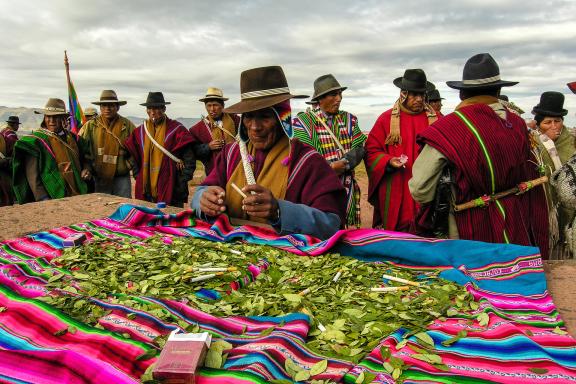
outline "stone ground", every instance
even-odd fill
[[[0,241],[57,227],[69,225],[107,216],[113,213],[121,203],[129,203],[155,207],[155,204],[132,199],[127,199],[104,194],[92,194],[56,200],[27,204],[22,206],[0,207]],[[545,263],[545,270],[549,289],[556,305],[573,336],[576,336],[576,300],[572,296],[576,291],[576,260],[558,261]],[[362,219],[363,227],[371,227],[372,208],[367,201],[367,178],[363,165],[357,175],[362,192]],[[191,195],[202,178],[203,169],[199,168],[191,185]],[[163,210],[167,213],[177,213],[182,209],[174,207],[168,207]]]

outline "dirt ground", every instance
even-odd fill
[[[92,194],[50,201],[26,204],[22,206],[0,207],[0,241],[62,226],[78,223],[108,216],[112,214],[121,203],[129,203],[155,207],[155,204],[133,199],[126,199],[104,194]],[[576,260],[566,261],[546,262],[545,268],[548,286],[557,307],[572,335],[576,337],[576,301],[572,296],[576,290]],[[372,219],[372,207],[367,201],[367,178],[365,170],[362,165],[357,174],[362,193],[362,221],[363,227],[370,227]],[[191,186],[191,195],[197,185],[203,178],[203,168],[198,168]],[[167,207],[163,212],[170,213],[177,213],[182,209],[174,207]]]

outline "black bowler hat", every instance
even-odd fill
[[[147,107],[157,107],[164,106],[170,104],[170,102],[165,102],[165,100],[162,92],[149,92],[145,103],[141,103],[140,105]]]
[[[11,123],[20,125],[19,118],[18,116],[9,116],[7,120],[6,121],[7,123]]]
[[[427,81],[425,72],[421,69],[407,69],[405,72],[403,77],[396,78],[393,82],[397,87],[404,91],[408,91],[421,93],[425,93],[434,90],[435,86],[431,83]]]
[[[516,85],[519,82],[513,82],[501,80],[500,75],[499,66],[489,53],[482,53],[472,56],[466,63],[463,70],[462,81],[449,81],[445,83],[450,87],[456,89],[490,89]]]
[[[568,112],[563,106],[565,97],[562,93],[553,91],[549,91],[541,94],[540,100],[539,104],[534,107],[531,114],[537,115],[555,117],[561,117],[565,116]]]
[[[428,99],[430,101],[438,101],[443,100],[445,99],[441,97],[439,91],[436,89],[432,90],[427,93]]]

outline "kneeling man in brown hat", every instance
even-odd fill
[[[429,229],[434,214],[444,215],[449,237],[487,242],[539,246],[543,259],[548,257],[548,218],[545,197],[542,187],[530,189],[528,181],[538,178],[539,174],[530,149],[529,133],[524,120],[507,109],[498,98],[502,87],[513,86],[518,82],[502,81],[498,65],[490,54],[484,53],[472,56],[464,65],[462,81],[447,81],[449,87],[459,90],[461,102],[452,113],[445,116],[420,133],[418,142],[423,148],[414,165],[413,176],[409,183],[410,191],[415,200],[423,206],[417,225],[424,230]],[[448,169],[451,177],[447,202],[439,205],[434,200],[444,171]],[[513,194],[491,201],[492,196],[523,184],[525,193]],[[438,206],[450,208],[445,213],[438,211]],[[458,208],[469,202],[470,209]]]
[[[63,100],[50,98],[43,110],[34,112],[45,115],[40,129],[34,131],[29,135],[24,136],[17,141],[14,148],[13,171],[14,180],[13,185],[16,198],[19,204],[36,201],[59,198],[87,193],[87,187],[85,180],[91,177],[89,170],[85,167],[84,159],[85,145],[82,139],[78,138],[67,129],[69,116]]]
[[[195,159],[192,148],[193,139],[190,133],[180,122],[170,119],[166,114],[166,106],[171,102],[165,102],[162,92],[149,92],[146,102],[141,104],[146,107],[148,118],[139,126],[133,132],[124,143],[134,160],[136,169],[136,175],[135,198],[153,202],[164,202],[169,205],[181,207],[187,202],[189,193],[188,182],[192,179],[195,168]]]
[[[101,113],[84,124],[80,130],[79,135],[85,139],[88,145],[87,159],[95,179],[95,192],[110,194],[127,198],[131,198],[131,189],[130,170],[132,166],[129,161],[129,154],[122,143],[131,135],[135,128],[134,123],[118,114],[120,107],[128,102],[119,100],[114,90],[103,90],[99,100],[92,103],[99,106]]]
[[[404,232],[409,232],[412,228],[417,209],[417,205],[410,195],[408,188],[408,181],[412,175],[414,162],[419,153],[419,148],[416,143],[416,136],[437,119],[437,113],[426,102],[426,93],[436,88],[427,80],[426,75],[422,69],[407,69],[402,77],[396,78],[393,82],[400,90],[400,96],[392,108],[380,115],[369,134],[366,144],[366,165],[369,177],[369,184],[368,201],[374,206],[373,227]]]
[[[216,159],[213,170],[200,187],[196,189],[191,205],[200,217],[208,220],[226,212],[230,217],[270,224],[280,234],[303,233],[323,239],[334,234],[345,221],[345,190],[335,173],[321,155],[311,147],[293,138],[290,99],[298,97],[290,93],[282,68],[278,66],[251,69],[243,72],[240,79],[241,101],[225,110],[225,112],[242,114],[239,131],[240,141],[225,146],[221,153]]]

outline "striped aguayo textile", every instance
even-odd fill
[[[344,231],[323,242],[301,235],[279,237],[268,231],[254,227],[231,227],[224,216],[212,225],[198,221],[195,227],[188,226],[194,222],[189,211],[174,216],[164,215],[159,211],[124,205],[111,217],[40,233],[0,243],[0,306],[4,309],[0,314],[0,383],[135,383],[154,359],[139,362],[135,358],[151,348],[149,342],[157,335],[166,334],[179,326],[163,322],[148,313],[140,312],[128,317],[134,310],[116,304],[98,303],[112,311],[99,320],[105,331],[76,321],[35,298],[46,294],[45,283],[56,267],[49,262],[60,254],[63,238],[82,231],[90,238],[144,238],[160,234],[168,241],[171,236],[191,236],[218,241],[244,240],[252,243],[269,244],[303,255],[317,255],[330,250],[368,261],[386,260],[405,267],[417,266],[443,269],[441,276],[464,285],[481,302],[477,313],[487,313],[490,321],[485,328],[456,317],[434,322],[427,333],[435,340],[438,353],[451,371],[443,372],[422,361],[412,358],[411,342],[399,349],[394,348],[407,330],[400,329],[382,341],[394,355],[411,365],[405,383],[493,383],[545,383],[576,382],[576,340],[558,331],[564,325],[547,291],[540,257],[536,248],[465,241],[431,240],[398,233],[365,229]],[[290,379],[283,368],[287,357],[302,366],[309,367],[325,358],[306,349],[304,343],[309,327],[307,315],[295,314],[281,318],[241,317],[217,318],[175,301],[142,297],[141,300],[156,302],[182,320],[224,338],[233,345],[223,370],[202,369],[197,383],[264,383],[272,379]],[[352,383],[364,370],[377,374],[375,383],[393,383],[393,379],[383,370],[379,347],[357,365],[342,360],[328,359],[328,369],[314,379]],[[450,338],[465,329],[469,335],[448,348],[439,343]],[[54,337],[54,332],[72,325],[77,328],[77,332]],[[272,326],[277,326],[273,332],[265,336],[259,334]],[[131,338],[122,337],[121,333],[129,333]]]

